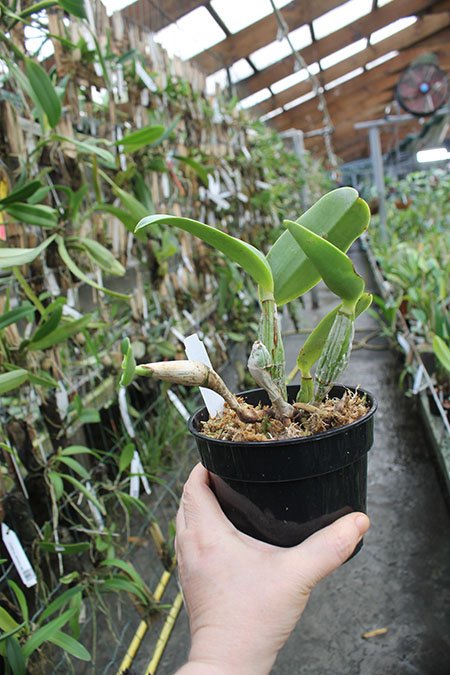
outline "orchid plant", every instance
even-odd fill
[[[248,368],[256,383],[267,391],[274,415],[281,419],[294,417],[296,407],[311,411],[326,395],[347,366],[353,339],[355,318],[369,307],[372,297],[365,290],[364,280],[356,272],[346,252],[350,246],[367,228],[370,217],[369,208],[353,188],[343,186],[325,195],[296,221],[284,220],[285,230],[266,255],[250,244],[215,228],[191,219],[167,215],[153,215],[143,218],[136,227],[136,232],[147,232],[151,237],[153,229],[166,225],[178,228],[192,234],[222,253],[243,268],[257,284],[261,313],[257,340],[253,345],[248,362]],[[287,396],[284,349],[277,308],[305,294],[322,279],[340,301],[314,328],[299,351],[297,362],[301,377],[301,384],[295,404],[288,403]],[[262,413],[239,402],[216,373],[206,365],[192,361],[173,361],[136,365],[130,344],[127,339],[122,345],[123,359],[121,384],[126,387],[136,375],[143,375],[178,384],[207,387],[219,393],[242,420],[250,422],[257,420]],[[315,374],[311,370],[316,363]]]

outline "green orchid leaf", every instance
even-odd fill
[[[58,0],[57,4],[63,8],[67,13],[77,17],[83,19],[87,18],[84,0]]]
[[[66,340],[87,327],[92,318],[91,313],[78,319],[69,321],[57,327],[53,332],[39,340],[34,341],[29,343],[28,348],[29,351],[38,351],[47,349]]]
[[[81,585],[76,585],[67,590],[63,592],[49,604],[47,606],[42,613],[40,617],[40,621],[43,621],[56,612],[73,599],[77,594],[81,593],[82,589]],[[41,546],[44,542],[40,542]]]
[[[44,323],[42,323],[31,337],[29,342],[37,342],[41,340],[54,331],[57,327],[62,319],[63,307],[58,304],[55,309]]]
[[[19,266],[31,263],[34,259],[38,257],[47,246],[55,239],[56,235],[53,235],[38,246],[34,248],[0,248],[0,269],[8,269],[12,267]]]
[[[98,146],[93,140],[85,141],[79,141],[79,140],[61,135],[53,135],[51,140],[59,141],[74,145],[77,150],[80,154],[92,154],[96,156],[105,167],[112,169],[116,168],[116,161],[114,155],[107,150]]]
[[[23,303],[22,305],[6,312],[0,317],[0,330],[1,330],[12,324],[16,323],[20,320],[29,317],[35,313],[36,309],[34,306],[29,303]]]
[[[64,485],[63,481],[61,477],[58,473],[52,471],[48,471],[48,477],[51,482],[55,495],[55,499],[58,501],[63,496],[64,492]],[[41,546],[45,542],[40,542]]]
[[[201,163],[189,157],[185,157],[177,155],[174,157],[181,162],[192,168],[194,172],[198,175],[201,180],[206,187],[208,186],[208,169],[204,167]]]
[[[31,196],[41,187],[41,182],[38,180],[34,180],[16,189],[11,192],[5,197],[0,200],[0,208],[8,206],[16,202],[21,202],[28,199]]]
[[[0,374],[0,395],[2,395],[21,386],[24,382],[28,381],[28,377],[29,375],[27,370],[18,368],[6,373]]]
[[[24,594],[21,588],[17,584],[17,583],[12,580],[8,579],[7,582],[9,586],[15,595],[20,608],[22,617],[27,624],[29,620],[29,610],[27,602]]]
[[[49,641],[62,649],[76,658],[83,661],[91,661],[91,655],[87,649],[77,640],[64,632],[58,631],[49,640]]]
[[[57,241],[58,249],[60,257],[72,273],[72,274],[85,283],[113,297],[129,300],[130,296],[106,288],[100,285],[85,274],[72,259],[68,252],[64,241],[62,237],[58,236]]]
[[[70,609],[65,612],[47,624],[36,630],[30,637],[25,644],[22,649],[25,659],[29,658],[43,643],[51,639],[63,625],[67,623],[74,614],[74,610]]]
[[[50,127],[53,128],[57,125],[61,117],[62,110],[60,101],[55,89],[47,73],[41,65],[32,59],[25,58],[25,70],[29,83],[40,106],[45,113],[47,117]]]
[[[123,358],[122,362],[121,367],[122,372],[120,380],[120,386],[127,387],[133,381],[135,373],[136,365],[135,359],[129,338],[125,338],[122,342],[121,347]]]
[[[330,290],[342,299],[344,309],[353,313],[356,303],[364,291],[365,284],[363,279],[356,271],[350,258],[342,251],[321,236],[304,227],[299,223],[287,220],[283,222],[285,223],[289,231],[321,276],[324,282]]]
[[[132,194],[127,192],[120,188],[116,184],[112,188],[114,193],[120,200],[123,206],[130,214],[134,220],[134,227],[136,232],[136,226],[138,222],[143,219],[147,216],[148,210]]]
[[[73,555],[81,553],[90,549],[91,545],[87,540],[86,542],[80,542],[72,544],[57,543],[51,542],[39,542],[39,548],[43,551],[49,553],[60,553],[63,555]]]
[[[227,257],[241,266],[254,280],[264,292],[273,293],[273,279],[271,270],[266,258],[260,251],[251,245],[227,234],[213,227],[191,219],[161,214],[158,214],[141,219],[136,228],[137,233],[144,230],[151,230],[156,225],[165,224],[177,227],[199,238],[221,252]]]
[[[58,460],[59,462],[64,464],[71,469],[76,473],[86,480],[90,480],[90,475],[86,468],[79,462],[71,457],[59,455]]]
[[[11,218],[18,222],[45,228],[53,228],[57,226],[58,222],[58,214],[56,210],[48,206],[40,204],[35,204],[21,203],[17,202],[6,207],[6,211]]]
[[[26,675],[27,671],[26,662],[24,651],[21,647],[19,642],[15,636],[9,635],[6,639],[6,661],[11,669],[11,672],[15,675]]]
[[[65,480],[69,482],[80,492],[93,504],[95,505],[100,512],[104,515],[106,515],[106,511],[104,506],[93,493],[88,490],[82,483],[72,476],[67,474],[61,474],[61,477]]]
[[[160,140],[165,131],[165,127],[161,125],[151,125],[133,132],[126,135],[120,140],[116,141],[115,145],[122,146],[124,152],[131,153],[135,152]]]
[[[76,239],[84,249],[92,261],[98,265],[101,269],[109,274],[116,276],[124,276],[126,270],[122,265],[107,248],[95,240],[83,237],[77,237]]]
[[[357,191],[347,186],[333,191],[325,195],[296,221],[308,229],[324,237],[340,249],[344,251],[348,250],[352,242],[358,238],[367,227],[370,219],[370,212],[366,203],[358,197]],[[277,240],[267,255],[267,259],[271,267],[274,278],[275,288],[275,302],[280,306],[304,294],[319,282],[320,276],[313,264],[299,247],[290,232],[286,231]]]
[[[448,345],[444,342],[445,341],[436,334],[433,338],[433,350],[435,355],[440,363],[444,368],[444,369],[450,373],[450,349]]]
[[[33,373],[29,372],[29,382],[37,386],[42,386],[46,387],[55,388],[58,386],[58,382],[53,378],[46,373],[42,371],[37,373]]]

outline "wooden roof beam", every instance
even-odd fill
[[[394,1],[339,30],[315,42],[301,51],[303,58],[309,64],[317,61],[362,38],[368,38],[371,33],[402,17],[423,12],[433,4],[434,0],[394,0]],[[236,84],[236,90],[239,97],[243,98],[264,88],[269,86],[280,79],[294,72],[295,60],[293,56],[289,56]]]
[[[201,6],[208,4],[209,0],[184,0],[181,2],[178,0],[138,0],[138,1],[126,7],[121,10],[122,15],[127,19],[139,25],[144,26],[155,32],[176,21],[186,14]]]
[[[326,84],[357,68],[364,66],[369,62],[394,50],[400,51],[400,55],[384,63],[381,67],[386,71],[398,70],[404,67],[409,58],[413,58],[424,48],[434,49],[439,45],[448,47],[450,40],[450,30],[435,32],[443,26],[441,16],[424,16],[420,21],[397,34],[373,46],[369,46],[361,52],[327,69],[320,74],[322,85]],[[311,91],[311,82],[307,80],[291,87],[248,109],[250,113],[260,116],[270,111],[282,106]],[[421,45],[410,47],[419,41]],[[450,18],[446,21],[450,22]]]
[[[195,57],[195,63],[205,74],[210,74],[224,67],[228,67],[241,58],[245,58],[251,53],[275,40],[278,26],[275,17],[272,13],[262,19],[257,21]],[[346,0],[316,0],[310,3],[303,0],[294,0],[280,10],[280,11],[290,31],[312,21],[332,9],[342,4]]]

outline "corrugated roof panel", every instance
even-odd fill
[[[207,49],[220,42],[226,37],[225,33],[205,7],[200,7],[187,14],[174,23],[167,26],[155,34],[155,40],[162,45],[171,56],[177,56],[184,60],[189,59]]]

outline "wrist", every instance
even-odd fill
[[[200,634],[194,635],[187,665],[195,664],[198,670],[185,671],[194,675],[206,673],[210,675],[266,675],[270,672],[276,657],[276,653],[267,653],[266,645],[256,646],[253,636],[247,635],[245,629],[238,635],[233,635],[231,640],[219,630],[217,633],[209,631],[206,635],[203,630]]]

